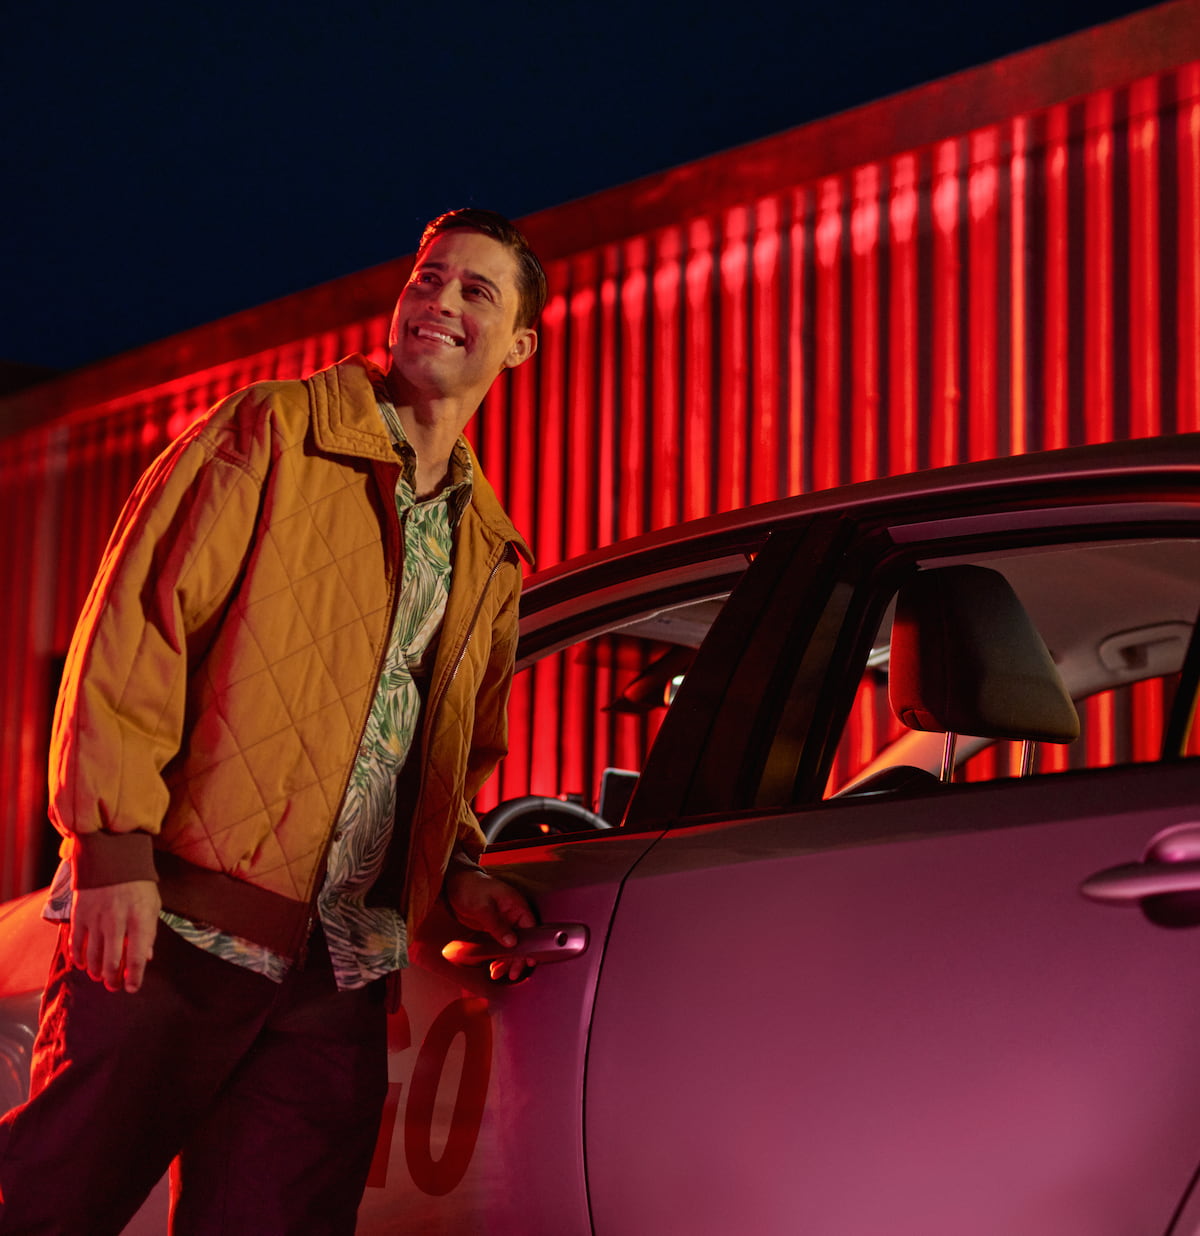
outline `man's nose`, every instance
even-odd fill
[[[433,306],[438,313],[449,315],[456,315],[462,311],[462,289],[455,281],[447,281],[438,286],[433,297]]]

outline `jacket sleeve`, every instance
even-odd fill
[[[190,651],[203,646],[240,571],[255,526],[260,484],[248,445],[262,419],[244,395],[229,401],[168,448],[142,477],[118,519],[73,637],[55,715],[50,762],[50,808],[52,821],[67,838],[76,887],[91,887],[135,879],[155,879],[151,839],[160,829],[170,796],[162,773],[182,744]],[[240,419],[229,415],[239,398],[244,405]]]
[[[484,835],[469,804],[507,753],[508,732],[507,711],[517,644],[520,585],[520,570],[514,561],[511,572],[513,582],[494,620],[490,655],[476,699],[474,730],[467,765],[463,800],[460,811],[455,852],[477,861],[484,848]]]

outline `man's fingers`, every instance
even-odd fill
[[[157,920],[148,926],[143,920],[135,919],[127,930],[124,961],[124,987],[127,992],[135,992],[140,989],[145,973],[146,965],[153,955],[154,930]]]
[[[154,881],[134,881],[126,883],[76,891],[69,937],[72,963],[85,970],[92,979],[103,982],[109,991],[137,991],[142,983],[147,963],[152,955],[161,899]]]
[[[87,940],[88,934],[85,928],[80,924],[72,922],[68,929],[68,954],[71,965],[77,969],[87,969]]]
[[[487,928],[495,939],[505,947],[513,947],[518,941],[513,929],[534,927],[536,921],[526,900],[515,890],[497,880],[490,908],[492,921]]]
[[[102,981],[105,959],[105,933],[94,924],[86,928],[86,945],[84,955],[84,967],[91,978],[97,981]]]
[[[125,950],[125,931],[123,923],[110,922],[105,924],[102,972],[102,977],[105,987],[111,991],[119,990],[122,986]]]
[[[489,969],[490,976],[493,981],[506,981],[515,982],[529,976],[535,968],[536,963],[527,959],[517,957],[491,961]]]
[[[132,956],[130,948],[127,946],[124,962],[123,972],[124,980],[124,991],[131,993],[136,992],[140,988],[145,974],[146,958],[136,958]]]

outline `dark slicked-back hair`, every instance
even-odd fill
[[[450,211],[429,222],[423,232],[417,254],[417,258],[436,237],[450,230],[461,229],[477,231],[501,242],[513,255],[517,264],[518,303],[516,324],[519,329],[534,326],[545,304],[547,296],[547,281],[543,267],[525,237],[513,223],[503,216],[490,210],[467,207]]]

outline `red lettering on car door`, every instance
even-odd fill
[[[460,1182],[468,1169],[481,1126],[491,1067],[492,1033],[487,1001],[477,997],[464,997],[449,1004],[432,1024],[422,1044],[413,1072],[405,1113],[404,1130],[406,1161],[413,1181],[423,1192],[437,1196],[447,1194]],[[448,1136],[440,1158],[434,1159],[431,1144],[436,1097],[451,1045],[459,1034],[464,1035],[464,1055]]]

